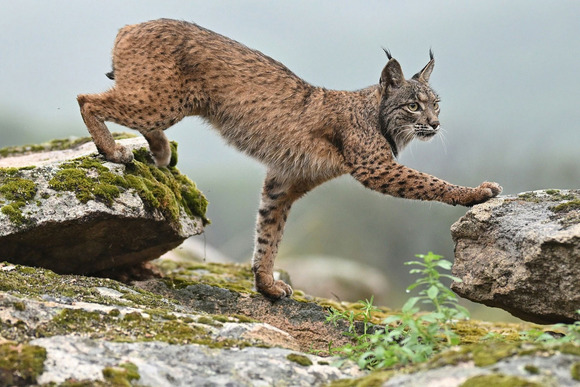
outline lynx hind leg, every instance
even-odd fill
[[[114,116],[114,101],[109,91],[107,93],[88,95],[80,95],[76,98],[79,104],[82,117],[88,129],[99,152],[104,155],[107,160],[117,163],[130,163],[133,159],[133,155],[130,150],[120,145],[115,143],[114,139],[104,122],[106,120],[111,120],[110,117]]]
[[[169,165],[171,160],[171,150],[169,142],[163,130],[154,130],[147,132],[143,133],[144,137],[145,137],[149,144],[150,150],[153,156],[155,163],[158,167],[164,167]]]
[[[252,267],[255,277],[256,289],[265,296],[272,299],[278,299],[291,296],[293,291],[289,285],[280,280],[274,280],[273,273],[274,263],[282,237],[287,217],[293,202],[309,190],[310,186],[288,183],[279,183],[269,172],[263,187],[257,221],[257,229]]]

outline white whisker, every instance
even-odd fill
[[[445,134],[445,129],[440,126],[439,129],[439,137],[443,148],[444,154],[447,154],[447,146]]]

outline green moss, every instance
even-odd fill
[[[208,201],[189,178],[181,174],[175,167],[165,168],[158,168],[151,163],[151,157],[149,152],[145,147],[134,151],[135,160],[126,166],[123,176],[111,172],[97,156],[90,156],[82,157],[61,165],[61,168],[49,182],[49,187],[57,191],[65,191],[74,192],[78,200],[85,203],[91,200],[98,200],[110,206],[121,193],[133,188],[147,206],[160,210],[168,218],[175,221],[179,218],[181,209],[191,216],[199,216],[205,225],[210,221],[205,217]],[[177,147],[175,143],[171,148],[176,152]]]
[[[0,382],[2,386],[19,385],[26,385],[35,384],[38,377],[43,371],[44,367],[44,362],[46,358],[46,350],[42,347],[25,344],[19,344],[8,342],[0,345]]]
[[[42,324],[36,329],[37,335],[48,337],[49,336],[79,333],[92,338],[103,338],[110,341],[125,342],[148,341],[159,341],[171,344],[198,344],[216,348],[246,347],[252,344],[240,340],[228,339],[217,342],[211,335],[211,331],[199,326],[190,319],[177,318],[169,321],[152,316],[147,317],[138,312],[127,313],[124,317],[98,312],[91,312],[84,310],[65,309],[48,323]]]
[[[72,162],[62,164],[60,169],[49,182],[49,187],[57,191],[67,191],[74,192],[78,200],[85,203],[91,200],[98,200],[102,201],[108,205],[112,205],[115,198],[119,197],[121,190],[127,188],[127,182],[121,177],[111,172],[108,168],[104,166],[94,157],[88,156],[73,160]]]
[[[117,387],[124,386],[130,387],[132,385],[131,381],[141,379],[138,371],[138,367],[134,364],[130,362],[126,362],[116,367],[107,367],[102,370],[102,374],[106,381]]]
[[[557,347],[558,350],[563,353],[578,356],[580,356],[580,342],[575,342],[577,343],[571,342],[567,342],[569,343],[564,343],[558,346]]]
[[[171,156],[169,165],[170,167],[174,167],[177,165],[178,161],[178,154],[177,149],[178,145],[177,142],[173,141],[171,141],[170,144],[171,152]]]
[[[215,315],[217,316],[213,316],[213,319],[218,322],[223,323],[229,322],[230,321],[228,317],[227,316],[219,315]]]
[[[8,176],[13,176],[17,174],[19,170],[18,168],[12,167],[9,167],[5,168],[0,168],[0,179],[2,179]]]
[[[51,323],[41,331],[48,336],[52,336],[53,332],[57,334],[63,334],[68,332],[83,333],[87,333],[93,331],[96,324],[104,321],[101,313],[95,311],[91,312],[80,309],[64,309],[52,319]]]
[[[205,216],[208,201],[189,178],[179,173],[178,169],[174,167],[164,168],[158,168],[150,162],[151,157],[149,152],[145,147],[134,151],[134,161],[127,166],[125,177],[129,187],[135,189],[144,202],[150,206],[161,210],[172,219],[178,219],[180,206],[187,214],[201,217],[204,225],[210,222]],[[172,150],[178,146],[174,144]]]
[[[302,366],[309,366],[313,365],[313,363],[311,359],[304,355],[292,353],[286,356],[287,359]]]
[[[557,205],[552,207],[551,208],[552,211],[557,213],[564,212],[568,212],[574,210],[580,209],[580,199],[574,199]]]
[[[492,386],[497,387],[541,387],[542,385],[537,383],[526,380],[526,379],[515,376],[496,373],[496,374],[479,375],[472,377],[468,379],[459,386],[462,387],[488,387]]]
[[[139,322],[143,320],[144,319],[140,312],[135,311],[135,312],[128,313],[124,316],[123,321],[130,322]]]
[[[518,195],[518,199],[520,200],[537,203],[541,201],[541,200],[535,192],[526,192]]]
[[[531,364],[529,364],[524,366],[524,370],[529,373],[533,375],[537,375],[540,374],[540,370],[538,367]]]
[[[580,381],[580,362],[576,362],[572,364],[571,369],[571,375],[572,379],[579,381]]]
[[[168,287],[172,289],[182,289],[188,286],[202,283],[211,286],[218,287],[241,293],[250,294],[257,294],[253,288],[253,275],[249,265],[237,264],[225,264],[213,263],[201,264],[177,265],[173,262],[159,262],[159,269],[167,276],[163,280]]]
[[[33,199],[36,194],[37,189],[36,184],[32,181],[28,179],[24,179],[15,177],[10,177],[8,178],[0,179],[0,194],[9,200],[14,201],[29,201]]]
[[[331,382],[329,386],[334,387],[379,387],[383,385],[394,375],[394,371],[375,371],[361,378],[355,379],[342,379]]]
[[[14,309],[16,309],[18,311],[22,311],[26,310],[26,306],[24,302],[14,302],[13,305]]]
[[[0,212],[7,216],[12,223],[18,226],[22,225],[22,224],[26,223],[26,219],[22,213],[21,208],[25,205],[20,202],[15,202],[17,203],[12,203],[4,206],[0,208]]]
[[[489,345],[481,346],[475,346],[473,349],[473,358],[475,365],[482,367],[494,364],[500,360],[517,354],[519,348],[519,344],[509,343],[490,343]]]
[[[237,322],[242,323],[256,323],[260,321],[251,318],[247,316],[239,314],[234,314],[230,317],[235,317],[233,318],[237,319]]]
[[[0,168],[0,196],[11,202],[1,207],[0,212],[7,216],[13,224],[18,226],[28,222],[21,210],[27,203],[33,200],[36,195],[37,189],[36,184],[31,180],[17,177],[19,170],[15,168]]]
[[[49,294],[55,297],[69,297],[79,301],[99,303],[103,305],[132,306],[146,305],[151,306],[167,305],[160,301],[160,297],[141,295],[142,303],[135,303],[104,296],[95,288],[100,287],[107,287],[124,293],[132,293],[125,288],[121,288],[119,283],[113,280],[102,278],[94,278],[75,275],[58,275],[48,269],[34,268],[18,265],[13,265],[14,269],[2,273],[2,279],[0,283],[0,291],[7,292],[16,296],[34,299],[41,299],[44,295]],[[11,265],[7,263],[0,263],[0,266]]]
[[[202,316],[198,318],[197,319],[196,323],[201,324],[208,325],[212,326],[219,327],[223,326],[223,324],[215,319],[215,317],[207,316]]]

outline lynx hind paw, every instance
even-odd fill
[[[268,298],[274,300],[281,299],[286,297],[290,297],[293,293],[292,289],[289,285],[284,282],[280,280],[275,280],[270,286],[266,286],[257,284],[257,290],[262,294]]]
[[[129,149],[121,145],[116,144],[113,153],[105,156],[107,160],[116,163],[123,164],[127,164],[133,161],[134,155],[133,157],[133,152]]]
[[[171,153],[167,154],[166,153],[160,154],[158,154],[152,153],[153,158],[156,166],[159,167],[165,167],[170,165],[171,161]],[[173,164],[174,165],[177,163]]]

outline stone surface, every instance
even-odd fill
[[[189,236],[201,233],[206,220],[204,215],[207,202],[195,185],[175,168],[157,168],[150,164],[146,142],[141,136],[118,141],[134,150],[137,160],[126,166],[107,162],[98,154],[92,142],[85,143],[76,148],[15,155],[11,153],[0,159],[0,256],[15,263],[49,268],[61,273],[90,273],[154,259],[177,246]]]
[[[571,322],[580,318],[576,311],[580,309],[580,190],[546,190],[524,193],[517,196],[496,198],[472,208],[459,221],[452,225],[451,231],[455,246],[455,261],[451,272],[464,281],[452,284],[452,289],[461,296],[487,305],[501,308],[522,319],[538,323]]]
[[[251,291],[238,292],[201,283],[206,288],[198,297],[206,296],[208,305],[227,293],[233,298],[247,298],[246,304],[237,308],[232,304],[228,313],[207,313],[193,303],[184,303],[180,298],[186,288],[190,295],[198,289],[190,285],[171,291],[178,279],[150,279],[146,284],[156,283],[163,293],[144,291],[141,283],[126,285],[110,279],[85,277],[77,275],[58,275],[47,270],[4,263],[0,265],[0,344],[11,343],[45,349],[42,372],[35,378],[38,384],[59,383],[75,380],[91,385],[96,381],[106,381],[106,368],[123,367],[123,363],[136,367],[139,376],[135,383],[140,386],[256,386],[291,385],[301,386],[324,385],[334,380],[359,377],[367,374],[351,362],[345,362],[339,367],[334,364],[338,358],[316,356],[306,352],[320,347],[315,344],[322,338],[315,325],[310,326],[311,343],[296,337],[292,325],[306,328],[315,314],[324,315],[324,309],[315,303],[289,300],[283,309],[292,316],[281,329],[271,326],[266,311],[262,320],[253,319],[247,312],[251,308],[247,304],[253,301],[257,309],[271,303]],[[241,272],[241,278],[250,283],[251,278],[246,278],[249,268],[236,265],[210,265],[196,264],[196,271],[205,273],[205,282],[213,274],[218,278],[229,279],[227,272]],[[340,341],[344,331],[329,325],[331,333],[326,335],[325,349],[330,341]],[[174,263],[168,260],[167,265],[173,267]],[[0,363],[0,376],[4,366]]]
[[[319,386],[338,379],[355,376],[362,373],[353,366],[344,370],[330,365],[328,359],[312,355],[301,355],[312,361],[311,365],[300,365],[291,361],[287,357],[296,352],[281,348],[264,348],[250,347],[235,349],[210,348],[197,344],[182,345],[178,346],[160,342],[126,343],[117,343],[78,337],[57,336],[34,340],[29,344],[45,347],[48,355],[45,364],[45,371],[38,380],[39,384],[52,382],[61,383],[72,377],[90,380],[103,380],[103,368],[128,362],[136,365],[140,377],[137,383],[143,386],[248,386],[273,386],[282,384],[296,386]]]
[[[458,325],[458,331],[468,344],[451,348],[424,364],[371,373],[360,369],[351,361],[327,356],[324,350],[337,345],[345,338],[346,326],[321,323],[328,314],[326,306],[333,302],[325,299],[311,299],[296,289],[296,299],[272,303],[251,289],[252,277],[249,265],[223,264],[158,260],[152,262],[164,277],[125,284],[110,279],[73,275],[59,275],[47,270],[0,262],[0,352],[10,354],[11,362],[0,361],[0,385],[77,385],[120,386],[321,386],[336,383],[340,385],[433,386],[455,387],[481,376],[518,379],[520,385],[574,386],[571,368],[580,366],[580,347],[578,343],[555,344],[512,342],[522,330],[530,330],[531,324],[500,324],[466,321]],[[477,337],[485,337],[490,331],[502,337],[500,341],[486,340],[476,344]],[[347,303],[332,303],[335,308],[347,309],[354,306]],[[31,368],[31,356],[40,367]]]
[[[548,386],[571,387],[578,386],[578,381],[574,380],[569,369],[579,360],[577,355],[557,353],[551,356],[516,356],[502,359],[492,365],[479,367],[471,362],[467,362],[460,365],[449,365],[431,370],[418,372],[406,375],[398,375],[388,380],[382,387],[447,387],[476,386],[485,385],[491,387],[500,385],[511,386]],[[483,384],[476,384],[475,380],[482,377],[488,378],[479,382],[487,381]],[[500,384],[500,380],[507,383],[508,379],[512,383]]]

